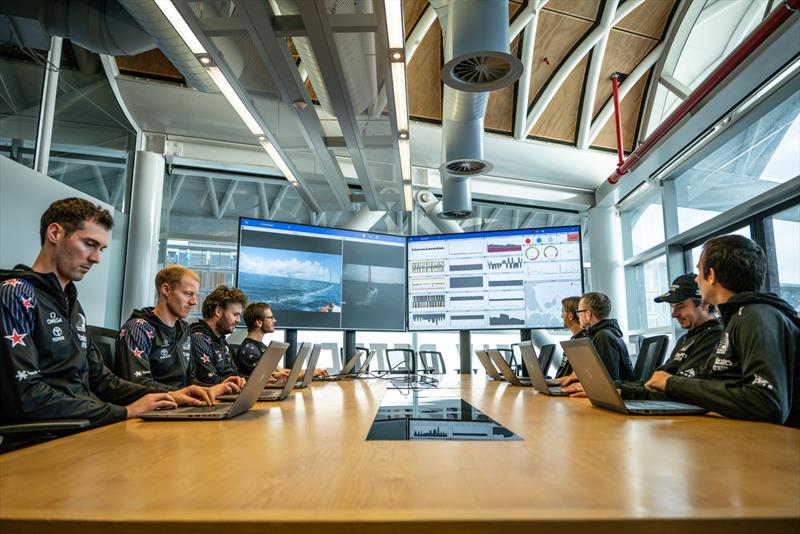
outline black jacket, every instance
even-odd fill
[[[584,330],[584,336],[590,338],[612,380],[617,381],[630,381],[635,379],[627,347],[622,337],[622,332],[615,319],[603,319],[596,324]]]
[[[211,385],[223,382],[229,376],[238,375],[238,371],[233,361],[229,345],[224,337],[218,337],[203,319],[190,326],[191,351],[196,371],[197,378],[202,384]]]
[[[724,331],[723,327],[718,320],[712,319],[692,329],[678,339],[668,361],[663,365],[656,369],[674,375],[692,378],[698,376],[703,370],[710,355],[717,345]],[[621,385],[622,398],[627,399],[639,399],[666,400],[666,394],[659,392],[651,392],[645,388],[641,382],[626,382]]]
[[[771,293],[743,292],[735,295],[727,302],[718,306],[726,329],[698,378],[675,376],[667,380],[666,393],[670,399],[697,405],[731,418],[764,421],[800,427],[800,396],[798,392],[800,367],[797,362],[800,355],[800,321],[790,305]]]
[[[248,338],[245,338],[234,356],[235,364],[242,376],[250,376],[261,358],[263,352],[268,346],[262,342]]]
[[[71,282],[63,290],[55,275],[37,273],[20,264],[13,271],[0,271],[0,375],[0,420],[8,423],[52,419],[87,419],[95,426],[123,420],[127,417],[126,405],[155,389],[123,380],[113,374],[104,364],[86,332],[86,317],[77,299],[77,290]]]
[[[564,354],[558,369],[556,373],[555,378],[559,378],[563,377],[568,376],[572,374],[573,370],[567,358],[566,354]],[[570,340],[572,340],[580,338],[585,337],[585,331],[583,330],[575,334],[570,337]]]
[[[180,318],[172,328],[163,323],[159,317],[153,313],[152,306],[138,310],[134,310],[129,320],[121,326],[116,345],[116,359],[117,373],[125,379],[165,391],[173,390],[200,383],[196,378],[194,364],[191,355],[189,333],[189,325]]]

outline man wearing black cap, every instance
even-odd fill
[[[767,272],[766,256],[762,248],[751,240],[734,234],[710,239],[704,246],[700,256],[696,280],[704,300],[718,307],[726,329],[697,379],[674,375],[658,370],[645,385],[651,391],[665,392],[669,399],[697,405],[731,418],[763,421],[800,427],[800,365],[800,319],[792,307],[774,294],[761,292]]]
[[[685,274],[676,278],[667,292],[655,298],[654,302],[665,302],[670,304],[672,311],[671,315],[687,333],[678,339],[668,361],[656,370],[674,375],[692,378],[699,375],[725,330],[713,314],[713,306],[703,302],[693,274]],[[648,391],[641,382],[626,382],[621,385],[622,397],[628,399],[664,399],[667,397],[662,393]]]

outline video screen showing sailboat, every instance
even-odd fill
[[[405,320],[405,249],[401,247],[372,243],[345,241],[343,248],[343,304],[342,329],[396,329],[402,326]]]

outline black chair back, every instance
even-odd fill
[[[412,361],[416,356],[413,349],[403,348],[388,348],[385,350],[390,373],[403,373],[410,374],[412,371]],[[393,362],[392,354],[396,354],[398,355]]]
[[[662,361],[667,348],[668,340],[668,336],[664,335],[645,338],[641,341],[639,353],[634,368],[634,375],[641,381],[646,381],[651,377],[655,369]]]
[[[425,372],[441,374],[446,374],[446,367],[441,352],[433,350],[422,350],[418,352],[419,359]]]
[[[101,356],[106,366],[114,372],[116,369],[116,345],[118,334],[117,330],[94,326],[87,326],[87,333]]]
[[[546,375],[551,364],[555,353],[556,345],[554,344],[550,344],[546,345],[543,345],[539,351],[538,360],[543,373]]]

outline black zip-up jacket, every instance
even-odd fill
[[[712,319],[690,330],[678,339],[668,361],[663,365],[656,369],[674,375],[692,378],[699,376],[703,370],[710,355],[716,347],[724,331],[723,327],[718,320]],[[621,385],[622,398],[627,399],[638,399],[667,400],[666,394],[660,392],[652,392],[643,387],[643,382],[626,382]]]
[[[238,375],[238,371],[232,358],[230,348],[225,338],[217,336],[203,319],[190,326],[191,351],[195,366],[197,379],[205,385],[212,385],[220,383],[230,376]]]
[[[264,350],[266,350],[267,345],[260,341],[249,338],[245,338],[234,356],[235,364],[242,376],[250,376],[260,360]]]
[[[76,287],[70,282],[63,290],[54,273],[38,273],[23,265],[17,265],[13,271],[0,271],[0,418],[5,423],[53,419],[88,419],[94,427],[124,420],[127,416],[126,406],[146,394],[157,390],[120,379],[105,366],[86,332],[86,317],[78,301]]]
[[[152,306],[139,310],[134,310],[129,320],[121,326],[116,345],[116,365],[119,376],[134,382],[167,391],[182,388],[192,384],[200,384],[195,375],[194,362],[191,357],[189,325],[179,318],[174,327],[167,326],[153,311]]]
[[[627,347],[622,337],[622,332],[615,319],[604,319],[584,330],[584,336],[590,338],[611,378],[615,381],[630,381],[635,379]]]
[[[666,394],[670,399],[697,405],[731,418],[763,421],[800,427],[800,396],[797,391],[800,384],[798,360],[800,356],[800,321],[792,307],[773,293],[743,292],[735,295],[727,302],[718,306],[726,330],[698,378],[674,376],[666,381]]]
[[[561,378],[572,374],[573,370],[567,358],[566,354],[563,354],[562,360],[558,369],[556,373],[555,378]],[[573,340],[584,337],[586,335],[584,330],[583,330],[575,334],[570,337],[570,340]]]

